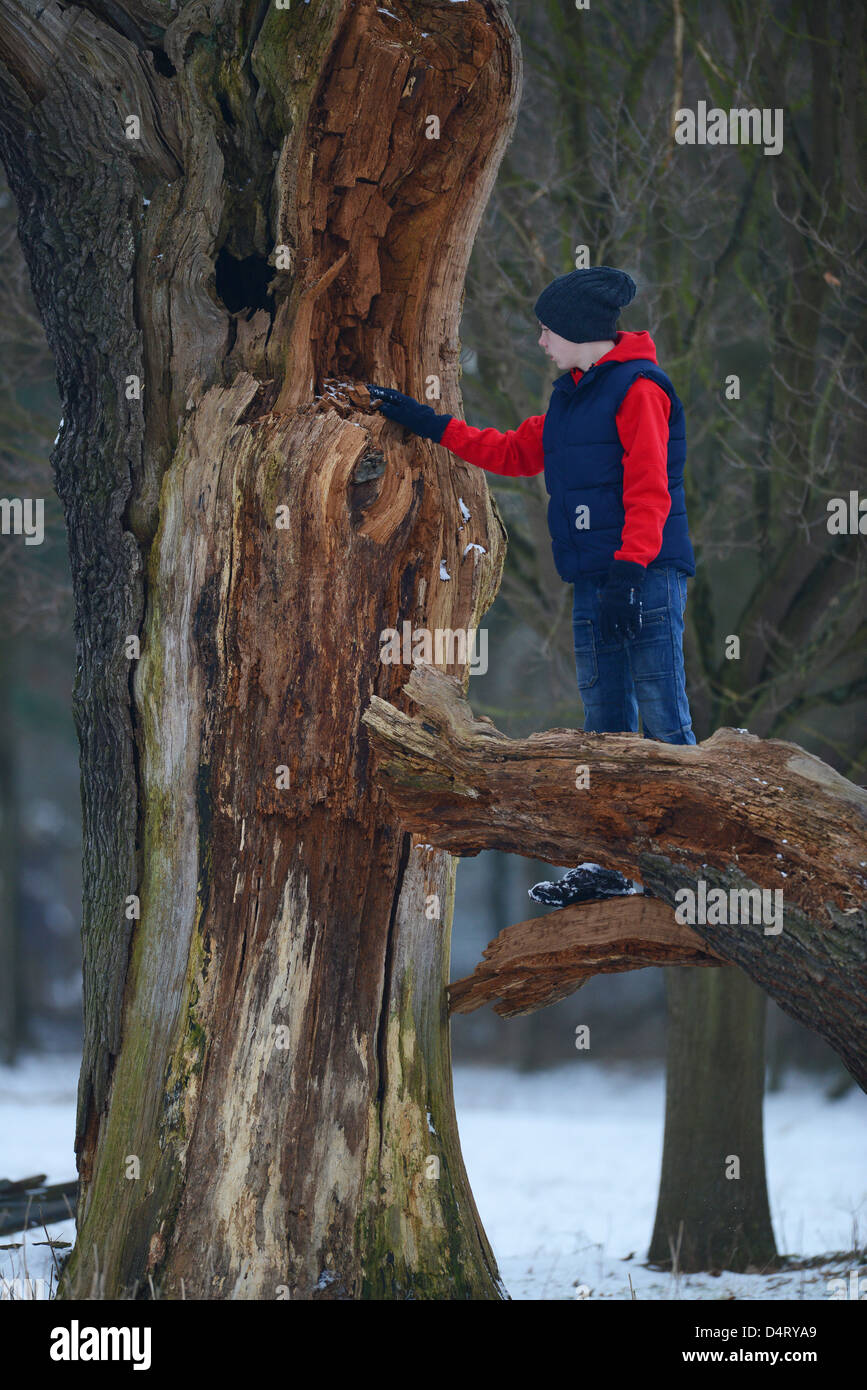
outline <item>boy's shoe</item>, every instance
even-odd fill
[[[596,900],[642,893],[643,888],[617,871],[607,870],[594,863],[586,862],[568,871],[560,880],[540,882],[528,890],[528,894],[533,901],[549,905],[560,907],[576,902]]]

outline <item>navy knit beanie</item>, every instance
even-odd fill
[[[618,317],[622,308],[632,300],[636,292],[635,283],[626,272],[606,266],[574,270],[556,279],[542,292],[535,304],[535,314],[542,325],[568,341],[576,343],[601,341],[615,338]]]

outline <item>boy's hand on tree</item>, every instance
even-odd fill
[[[439,443],[447,425],[452,420],[452,415],[439,415],[430,407],[394,389],[381,387],[371,383],[366,383],[373,404],[379,404],[382,413],[417,435]]]
[[[603,641],[611,641],[620,639],[635,640],[640,634],[642,623],[642,604],[641,593],[646,575],[645,567],[633,562],[614,560],[611,565],[605,585],[600,594],[600,624]]]

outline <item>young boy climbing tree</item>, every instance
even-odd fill
[[[561,579],[574,585],[573,628],[576,669],[588,732],[637,732],[639,712],[645,736],[677,744],[695,744],[685,686],[682,644],[687,577],[695,574],[695,560],[688,530],[683,481],[686,445],[683,407],[668,376],[657,364],[655,345],[648,332],[617,331],[618,313],[635,296],[636,285],[624,271],[602,266],[572,271],[554,280],[536,300],[535,311],[540,328],[539,345],[563,374],[556,379],[546,414],[525,419],[515,430],[478,429],[393,390],[370,384],[370,394],[385,415],[420,436],[437,441],[464,461],[504,476],[529,476],[544,472],[549,499],[548,520],[555,564]],[[573,901],[581,886],[572,870],[539,901]],[[611,891],[625,891],[618,875],[611,875]]]

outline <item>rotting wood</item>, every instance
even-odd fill
[[[670,904],[643,894],[570,905],[506,928],[487,947],[473,974],[449,985],[450,1010],[454,1013],[468,1013],[490,1002],[501,1017],[516,1017],[565,999],[595,974],[622,972],[653,965],[718,966],[723,964],[691,929],[677,922]]]
[[[403,692],[415,702],[413,716],[374,697],[365,715],[380,781],[401,824],[431,844],[465,857],[492,848],[569,866],[589,860],[620,871],[675,908],[681,891],[737,893],[760,890],[781,907],[780,928],[763,920],[688,923],[715,955],[742,968],[788,1013],[827,1039],[863,1089],[867,1084],[867,793],[797,745],[723,727],[694,747],[666,744],[631,734],[593,734],[559,728],[512,741],[487,719],[475,717],[457,681],[430,666],[415,667]],[[576,771],[589,772],[589,788],[577,789]]]

